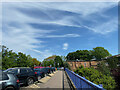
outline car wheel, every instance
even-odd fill
[[[4,89],[6,90],[14,90],[16,89],[12,86],[9,86]]]
[[[28,78],[27,83],[28,86],[34,83],[34,82],[33,78]]]
[[[41,76],[38,76],[38,80],[42,79],[41,78]]]

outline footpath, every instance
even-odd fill
[[[62,90],[67,90],[65,89],[70,90],[69,84],[68,84],[66,76],[64,72],[65,71],[61,71],[59,70],[55,72],[51,74],[49,74],[49,75],[45,77],[40,80],[38,80],[40,81],[36,83],[27,87],[21,88],[21,90],[37,90],[35,89],[39,90],[43,90],[41,89],[47,90],[51,90],[55,89],[59,90],[57,89]]]

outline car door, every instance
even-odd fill
[[[3,71],[1,74],[0,72],[0,90],[6,87],[6,83],[9,81],[9,77],[7,75],[7,73],[6,75]]]
[[[20,68],[22,69],[18,69],[20,70],[18,74],[18,77],[20,81],[20,84],[25,84],[26,82],[26,80],[28,76],[27,70],[24,68]]]
[[[34,77],[35,77],[35,73],[34,69],[28,68],[27,70],[30,78],[31,76]]]
[[[2,72],[0,72],[0,90],[2,89]]]

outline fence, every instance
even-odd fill
[[[70,69],[65,68],[65,70],[69,77],[72,81],[77,90],[81,89],[79,90],[85,89],[98,90],[106,90],[104,88],[100,86],[95,84],[88,80],[83,77],[80,76],[72,71],[68,70]]]

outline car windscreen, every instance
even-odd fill
[[[13,69],[11,68],[6,70],[2,71],[4,72],[7,72]]]
[[[3,80],[8,80],[9,79],[6,73],[2,72],[0,75],[0,81]]]
[[[18,70],[16,69],[8,69],[3,72],[11,72],[17,74],[18,72]]]

